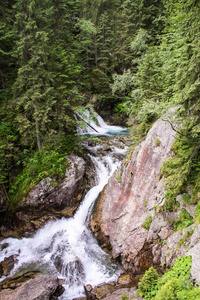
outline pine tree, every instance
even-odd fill
[[[52,2],[47,0],[42,2],[38,0],[33,0],[23,1],[19,0],[15,5],[16,15],[15,29],[18,38],[16,48],[15,54],[18,60],[19,67],[16,80],[14,86],[14,91],[16,99],[16,107],[18,114],[16,118],[19,125],[19,129],[23,138],[23,143],[34,147],[35,142],[36,140],[39,152],[42,152],[42,143],[44,139],[50,133],[50,125],[54,107],[56,102],[53,92],[53,76],[48,67],[48,55],[49,39],[47,27],[48,20],[51,16],[52,12]]]

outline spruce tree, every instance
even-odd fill
[[[16,11],[16,18],[15,27],[17,38],[17,42],[15,54],[18,60],[19,67],[16,80],[14,85],[15,103],[18,114],[16,118],[18,123],[20,132],[23,139],[22,143],[25,144],[34,146],[36,141],[40,154],[42,151],[42,143],[45,138],[50,132],[50,125],[54,107],[56,102],[53,92],[53,76],[48,67],[48,57],[49,37],[47,28],[48,20],[51,16],[52,12],[52,5],[50,0],[42,1],[36,0],[31,0],[25,1],[19,0],[14,7]]]

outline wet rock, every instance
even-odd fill
[[[39,275],[35,277],[35,278],[27,280],[27,281],[15,286],[9,286],[9,288],[3,289],[0,293],[0,300],[18,300],[16,299],[25,300],[31,300],[35,299],[40,300],[57,300],[58,298],[58,294],[59,296],[64,292],[64,288],[61,285],[59,280],[57,277],[53,277],[46,275]]]
[[[85,276],[85,273],[84,268],[82,263],[78,257],[73,261],[66,263],[65,264],[61,256],[56,256],[54,259],[54,264],[58,272],[65,276],[66,276],[68,283],[72,283],[75,282],[81,284]]]
[[[125,274],[121,275],[118,279],[118,284],[123,284],[123,285],[131,283],[133,280],[133,276],[129,274]]]
[[[92,288],[92,285],[88,284],[85,286],[85,287],[88,292],[91,292]]]
[[[50,300],[57,300],[59,296],[60,297],[65,291],[65,289],[62,285],[58,285],[54,293],[53,294],[52,296],[51,294]]]
[[[1,248],[1,250],[3,250],[8,247],[9,244],[7,243],[5,243],[0,246]]]
[[[0,263],[0,268],[1,278],[3,275],[6,276],[10,275],[10,273],[14,267],[14,266],[17,261],[17,260],[14,255],[7,257],[1,262]]]
[[[102,284],[97,286],[92,289],[91,294],[96,296],[96,299],[102,299],[108,294],[114,291],[115,289],[115,285],[116,287],[115,283],[110,282],[112,283]]]

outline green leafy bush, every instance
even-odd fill
[[[157,271],[152,267],[147,270],[144,275],[141,279],[138,285],[139,293],[140,296],[145,297],[145,299],[154,299],[152,298],[156,295],[157,289],[157,282],[159,277]]]
[[[184,279],[189,280],[190,277],[191,261],[192,260],[190,256],[183,256],[185,257],[180,257],[177,259],[176,260],[171,270],[167,272],[163,275],[161,283],[164,283],[173,278],[179,278],[177,277]]]
[[[163,276],[159,278],[156,270],[152,267],[146,271],[144,275],[141,279],[138,285],[138,291],[140,296],[144,297],[144,299],[165,300],[200,300],[200,288],[192,285],[190,281],[191,258],[190,256],[184,257],[179,257],[175,262],[171,270],[167,271]]]
[[[180,291],[187,290],[192,288],[192,284],[189,281],[190,277],[191,261],[191,257],[187,256],[183,257],[179,257],[175,262],[171,270],[166,272],[159,280],[158,283],[158,291],[156,295],[155,300],[170,300],[175,299],[179,300],[182,298],[179,298],[178,294]]]
[[[166,284],[161,287],[156,295],[154,299],[157,300],[168,300],[177,299],[176,294],[177,287],[178,281],[178,280],[174,278],[166,282]]]

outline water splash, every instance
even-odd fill
[[[15,266],[10,276],[21,270],[28,269],[26,270],[40,269],[45,272],[63,279],[66,292],[59,298],[65,300],[70,300],[84,295],[83,284],[90,284],[94,286],[104,282],[115,281],[121,273],[121,269],[116,264],[112,263],[109,257],[98,245],[96,240],[87,227],[87,219],[91,212],[93,206],[99,194],[107,183],[110,177],[119,166],[120,162],[116,157],[116,153],[121,153],[124,151],[115,147],[113,153],[101,157],[95,156],[90,156],[95,166],[96,172],[96,186],[89,190],[74,217],[68,219],[64,218],[56,221],[49,222],[42,228],[31,238],[24,238],[20,239],[8,238],[1,242],[0,245],[8,243],[8,247],[4,248],[0,254],[0,261],[9,256],[14,255],[18,261]]]
[[[92,113],[94,117],[92,119],[91,116],[90,111],[91,110],[87,109],[83,112],[77,112],[77,116],[79,117],[85,122],[84,127],[84,128],[80,126],[77,129],[78,133],[82,134],[97,135],[95,136],[102,135],[106,136],[121,134],[126,134],[127,132],[127,128],[122,127],[118,126],[111,126],[106,124],[102,117],[98,115],[95,111],[92,111]]]

